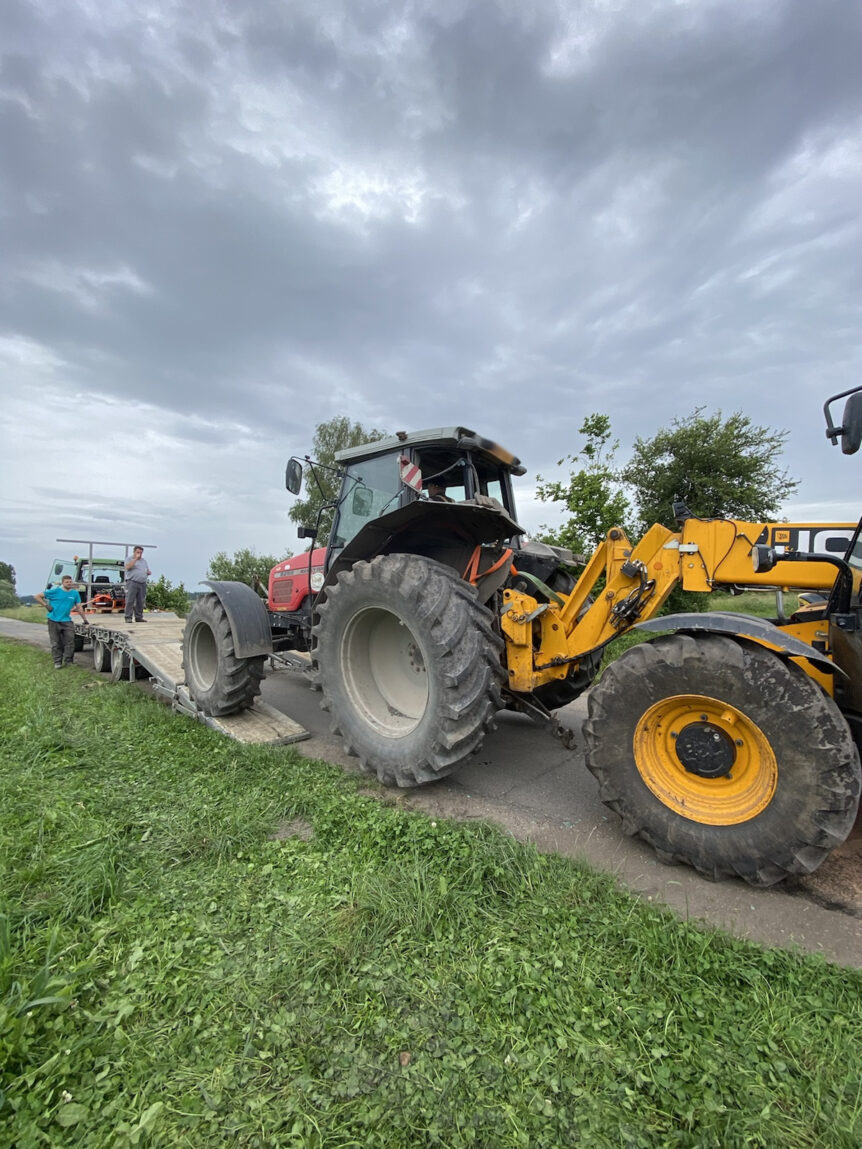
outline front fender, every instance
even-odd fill
[[[636,625],[636,629],[650,632],[713,633],[749,639],[781,655],[806,659],[826,673],[843,673],[828,657],[812,646],[791,635],[787,634],[779,627],[767,620],[732,612],[688,612],[658,617]]]
[[[226,613],[234,642],[235,654],[239,659],[273,654],[273,646],[268,614],[263,602],[257,594],[246,584],[232,581],[202,580],[217,596]]]

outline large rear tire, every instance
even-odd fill
[[[770,886],[786,877],[812,872],[851,831],[859,804],[861,763],[847,723],[833,700],[803,670],[761,647],[724,637],[673,635],[631,648],[607,669],[589,697],[589,715],[584,727],[587,766],[599,781],[602,801],[622,817],[624,831],[651,844],[664,861],[687,863],[712,880],[738,875],[753,886]]]
[[[264,657],[237,658],[231,628],[225,609],[215,594],[207,594],[198,599],[189,613],[183,633],[183,667],[190,696],[205,714],[216,717],[230,714],[249,708],[260,693],[264,670]]]
[[[478,602],[475,590],[448,567],[424,556],[395,554],[360,562],[340,574],[316,607],[318,619],[314,631],[318,682],[324,693],[323,707],[331,711],[334,732],[341,736],[348,752],[358,756],[364,770],[375,773],[384,784],[406,787],[427,783],[447,775],[480,746],[501,700],[500,691],[504,673],[501,663],[502,639],[494,632],[492,613]]]

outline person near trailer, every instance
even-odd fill
[[[151,573],[146,561],[143,557],[143,547],[137,544],[133,549],[133,555],[125,562],[125,587],[126,593],[124,614],[126,623],[137,622],[145,622],[143,615],[144,606],[146,598],[147,580]]]
[[[75,638],[74,625],[71,620],[71,614],[73,610],[79,614],[85,625],[88,621],[81,603],[79,592],[73,588],[73,580],[71,575],[67,574],[62,576],[60,586],[52,586],[34,596],[37,602],[48,610],[47,621],[48,630],[55,670],[72,664],[74,656]]]

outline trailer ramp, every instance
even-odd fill
[[[169,701],[174,710],[193,718],[242,743],[267,744],[290,744],[310,737],[306,729],[259,698],[251,708],[235,714],[217,718],[204,714],[191,698],[186,686],[182,664],[182,639],[185,622],[171,612],[145,612],[146,623],[127,623],[122,615],[88,613],[88,627],[76,622],[76,634],[93,644],[95,662],[97,642],[103,644],[102,660],[108,659],[113,681],[135,680],[139,666],[149,676],[154,690]]]

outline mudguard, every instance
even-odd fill
[[[767,620],[732,612],[687,612],[658,617],[636,625],[635,629],[652,632],[705,632],[747,638],[768,648],[783,656],[805,658],[825,673],[843,673],[830,659],[810,645],[791,635]]]
[[[478,544],[500,543],[524,532],[523,528],[511,518],[501,505],[491,506],[471,501],[447,503],[416,499],[407,505],[369,521],[332,560],[326,575],[325,587],[334,581],[338,573],[359,560],[367,560],[390,549],[406,553],[434,553],[428,542],[433,539],[449,542],[456,538],[471,550]]]
[[[246,658],[273,654],[271,630],[267,611],[261,598],[247,584],[231,581],[202,580],[217,596],[226,613],[232,632],[236,658]]]

